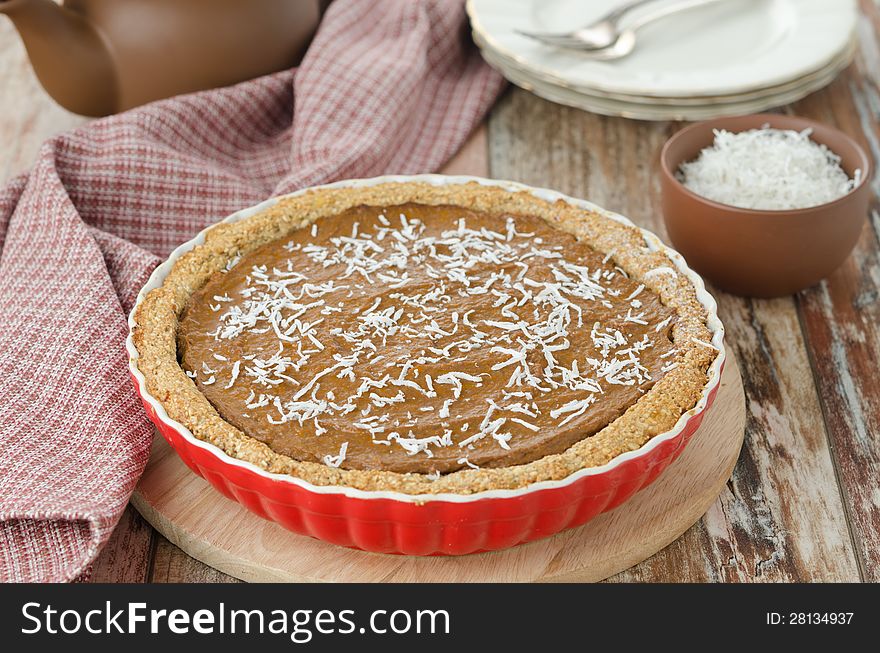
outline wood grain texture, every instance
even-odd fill
[[[797,301],[819,391],[832,454],[835,460],[862,577],[873,582],[880,581],[880,409],[880,266],[880,175],[876,171],[880,155],[880,2],[866,0],[861,3],[865,18],[860,27],[861,48],[856,62],[828,93],[818,94],[793,107],[793,112],[834,123],[859,140],[875,161],[874,197],[869,210],[869,219],[854,253],[840,269],[820,285],[800,294]]]
[[[274,523],[263,520],[210,488],[206,481],[194,475],[161,437],[155,437],[151,460],[132,500],[136,508],[166,537],[196,558],[239,578],[252,581],[413,582],[523,582],[596,581],[648,557],[671,542],[696,521],[715,500],[730,475],[742,443],[746,408],[737,364],[729,358],[716,401],[681,457],[653,484],[620,507],[593,520],[585,526],[542,540],[498,552],[455,557],[413,557],[372,554],[348,549],[291,533]],[[161,538],[154,565],[154,581],[165,573],[164,553],[168,548]]]
[[[93,564],[89,582],[98,583],[110,582],[141,583],[149,581],[152,564],[154,530],[129,504],[109,540]]]
[[[858,580],[858,571],[833,464],[828,449],[821,411],[794,300],[754,301],[717,293],[730,347],[742,365],[749,410],[747,443],[730,485],[703,520],[668,549],[614,579],[621,581],[711,581]],[[490,168],[492,176],[553,188],[588,199],[627,216],[663,237],[665,233],[659,208],[658,150],[679,125],[664,123],[645,123],[598,116],[546,102],[520,89],[511,89],[496,107],[489,122]]]
[[[479,126],[469,138],[461,149],[447,163],[440,172],[449,175],[465,175],[486,176],[488,172],[488,139],[486,126],[484,124]]]
[[[149,581],[155,583],[238,583],[238,580],[188,555],[161,535],[156,534],[157,542]]]

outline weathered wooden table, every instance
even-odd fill
[[[747,396],[748,419],[745,447],[727,488],[705,516],[671,546],[611,581],[880,581],[880,227],[880,175],[875,175],[870,218],[852,257],[827,281],[798,295],[774,300],[750,300],[716,292],[730,347],[741,365]],[[664,235],[659,206],[658,154],[662,144],[680,125],[668,123],[647,123],[601,117],[549,103],[518,89],[510,89],[497,104],[484,127],[450,166],[450,170],[515,180],[587,198]],[[86,121],[57,107],[40,88],[10,23],[0,22],[0,182],[28,168],[45,138]],[[858,139],[880,162],[880,0],[862,0],[861,46],[857,61],[829,87],[783,110],[837,125]],[[94,567],[90,580],[128,582],[233,581],[188,556],[156,532],[130,507]]]

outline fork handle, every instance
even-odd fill
[[[620,20],[627,14],[643,6],[657,2],[659,0],[630,0],[619,5],[603,16],[591,22],[591,24],[595,24],[603,22],[608,22],[616,27]]]
[[[680,0],[680,1],[662,5],[656,9],[636,17],[631,23],[625,26],[625,30],[635,31],[643,27],[648,24],[670,15],[701,6],[715,4],[729,0]],[[628,13],[631,9],[624,13]]]

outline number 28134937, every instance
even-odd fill
[[[851,623],[854,615],[854,612],[792,612],[788,613],[768,612],[766,615],[766,623],[769,625],[847,625]]]

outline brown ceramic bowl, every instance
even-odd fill
[[[758,114],[707,121],[684,128],[667,141],[661,154],[663,212],[667,230],[674,246],[685,256],[689,265],[721,288],[735,294],[758,297],[771,297],[791,294],[817,283],[840,266],[854,248],[864,224],[870,195],[871,161],[861,147],[850,137],[838,130],[807,119],[775,114]],[[856,169],[861,169],[861,182],[850,193],[830,203],[798,210],[749,210],[721,204],[699,196],[686,188],[674,176],[681,164],[695,159],[701,150],[714,142],[714,128],[737,132],[765,126],[780,129],[812,129],[811,138],[840,156],[843,169],[852,178]]]

